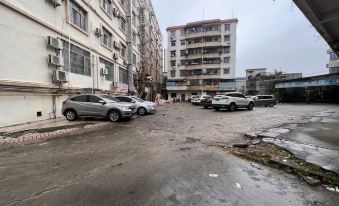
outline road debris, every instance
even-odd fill
[[[245,142],[247,143],[237,143],[233,144],[233,147],[243,148],[247,148],[249,145],[249,143]]]
[[[242,189],[241,185],[238,183],[236,183],[237,188]]]
[[[304,176],[303,178],[309,185],[314,186],[322,184],[321,183],[321,181],[312,177],[308,176]]]
[[[255,168],[261,170],[261,167],[259,165],[252,162],[251,161],[250,165]]]
[[[209,177],[217,178],[219,175],[217,174],[209,174]]]

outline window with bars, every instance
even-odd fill
[[[74,1],[72,0],[70,2],[71,18],[71,22],[75,25],[81,29],[85,31],[87,30],[87,13],[84,9],[80,7],[81,6]]]
[[[121,67],[119,69],[119,83],[126,84],[128,84],[128,74],[127,70]]]
[[[69,50],[69,44],[67,41],[63,41],[63,48],[62,53],[64,61],[64,70],[73,73],[87,76],[91,76],[91,67],[90,52],[89,52],[78,47],[72,44],[70,44],[70,53]]]
[[[114,79],[114,65],[113,63],[102,58],[99,58],[100,63],[104,64],[106,69],[108,70],[108,74],[106,75],[105,76],[106,80],[109,81],[113,81]]]
[[[230,30],[230,24],[225,24],[224,27],[225,25],[225,30],[228,31]]]

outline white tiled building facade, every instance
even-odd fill
[[[139,13],[138,9],[143,5],[150,4],[149,0],[59,0],[0,0],[0,54],[1,58],[0,65],[0,127],[17,124],[54,118],[62,116],[60,112],[62,103],[67,98],[74,93],[95,92],[116,93],[126,92],[127,84],[130,90],[134,87],[133,77],[137,75],[141,55],[139,49],[140,40],[138,36]],[[158,74],[162,72],[161,67]]]
[[[232,19],[222,20],[216,19],[197,22],[193,22],[182,26],[175,26],[167,28],[168,34],[168,44],[166,64],[168,75],[168,79],[166,83],[166,87],[168,94],[168,98],[172,98],[184,100],[188,100],[193,95],[209,94],[212,95],[223,92],[235,90],[235,75],[236,53],[236,30],[238,19]]]

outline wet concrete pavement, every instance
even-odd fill
[[[23,146],[0,151],[0,205],[335,205],[339,200],[339,193],[327,191],[323,186],[311,187],[295,177],[267,167],[253,168],[249,162],[224,153],[199,142],[187,141],[187,138],[222,141],[228,143],[240,141],[244,132],[270,128],[288,122],[301,122],[311,112],[321,111],[325,107],[329,109],[336,107],[329,105],[311,105],[307,107],[300,105],[279,105],[273,108],[257,108],[253,111],[219,112],[203,109],[186,104],[162,105],[156,114],[140,118],[134,118],[129,122],[112,123],[109,127],[95,131],[67,136],[42,143]],[[210,174],[217,174],[217,177],[210,177]]]
[[[272,142],[287,149],[294,154],[305,161],[319,165],[325,169],[333,171],[339,174],[339,108],[325,108],[321,111],[312,113],[308,115],[304,124],[295,126],[285,125],[279,128],[273,128],[262,134],[275,139],[267,139],[266,141]]]

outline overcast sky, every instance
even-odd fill
[[[285,72],[302,72],[305,76],[310,74],[315,75],[328,71],[326,64],[330,60],[326,50],[330,48],[303,15],[297,6],[292,4],[292,0],[152,0],[153,6],[165,40],[167,40],[166,27],[185,24],[188,22],[202,20],[204,10],[204,19],[219,19],[238,18],[237,37],[236,72],[237,77],[245,76],[245,70],[249,68],[256,68],[265,67],[272,71],[276,69]],[[164,42],[165,48],[168,42]]]

